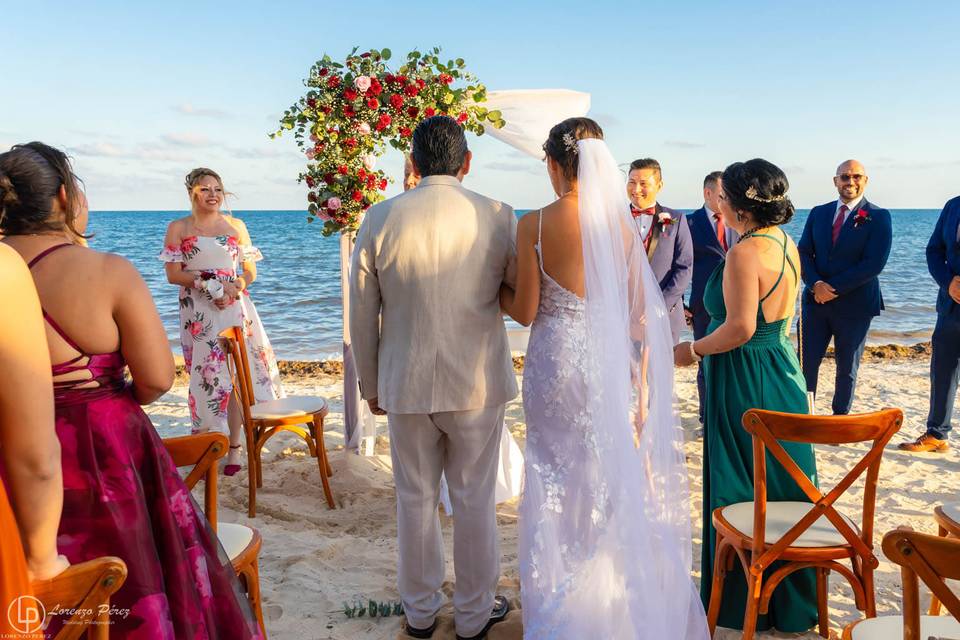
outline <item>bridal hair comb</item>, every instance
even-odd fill
[[[578,154],[577,140],[572,134],[568,132],[563,134],[562,140],[567,151],[574,154]]]
[[[782,201],[786,199],[786,195],[784,194],[768,198],[764,198],[760,196],[755,186],[751,185],[745,192],[746,197],[751,200],[762,203],[770,203]]]

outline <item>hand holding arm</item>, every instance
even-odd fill
[[[537,216],[542,213],[525,215],[518,224],[517,239],[517,271],[516,288],[512,289],[505,284],[501,286],[500,295],[501,309],[517,322],[528,327],[536,316],[540,295],[540,278],[539,261],[536,254],[535,243],[537,224]]]
[[[702,356],[726,352],[747,343],[755,333],[760,301],[758,267],[758,258],[748,244],[738,244],[728,254],[723,275],[723,292],[725,305],[727,312],[726,319],[715,331],[694,343],[694,350]]]

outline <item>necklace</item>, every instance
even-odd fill
[[[748,230],[737,240],[737,244],[749,238],[754,236],[758,231],[768,228],[767,226],[763,225],[757,225]]]

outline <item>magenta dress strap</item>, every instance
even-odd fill
[[[81,355],[65,364],[71,364],[79,360],[87,355],[81,347],[64,331],[47,311],[47,310],[41,307],[43,316],[48,323],[54,330],[68,345],[81,354]],[[70,243],[63,243],[48,248],[41,252],[30,261],[27,266],[31,269],[44,258],[63,247],[74,246]]]

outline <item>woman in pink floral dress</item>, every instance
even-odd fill
[[[284,396],[274,353],[247,290],[256,278],[255,262],[262,259],[260,251],[252,246],[246,227],[241,220],[221,213],[225,192],[221,178],[211,169],[199,168],[190,172],[185,181],[192,206],[192,215],[170,222],[160,258],[165,264],[168,281],[180,287],[179,299],[181,344],[186,367],[190,373],[189,404],[193,432],[216,430],[229,433],[231,444],[225,474],[234,475],[241,465],[242,415],[236,402],[231,403],[232,385],[224,350],[218,339],[219,332],[232,326],[243,326],[245,333],[256,401],[266,401]]]

